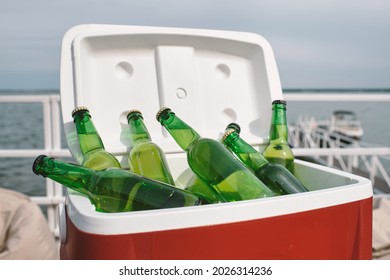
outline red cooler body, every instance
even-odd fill
[[[272,49],[266,40],[257,34],[226,31],[107,25],[81,25],[68,30],[63,39],[61,61],[61,103],[66,136],[69,148],[75,160],[80,162],[81,158],[71,112],[77,106],[83,105],[88,107],[107,150],[116,155],[124,168],[128,167],[127,158],[129,143],[126,115],[130,109],[140,109],[153,140],[163,149],[178,187],[183,187],[189,175],[186,155],[155,119],[155,115],[161,107],[168,106],[204,137],[218,139],[228,123],[237,121],[242,129],[241,136],[261,151],[268,141],[272,99],[283,99],[279,77]],[[359,259],[371,259],[372,237],[372,186],[369,180],[352,174],[296,159],[294,173],[310,192],[228,203],[123,213],[98,213],[84,195],[68,190],[66,202],[60,212],[61,259]]]

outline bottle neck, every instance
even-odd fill
[[[288,131],[286,113],[286,106],[283,104],[274,104],[273,107],[273,111],[269,138],[270,136],[270,140],[274,140],[282,138],[283,139],[287,141],[288,139]]]
[[[33,165],[33,172],[38,175],[42,175],[43,177],[47,177],[59,183],[64,185],[77,191],[81,191],[85,189],[87,185],[95,171],[85,167],[69,163],[62,162],[49,157],[43,156],[38,156]]]
[[[104,146],[100,136],[96,129],[88,112],[81,112],[74,116],[74,122],[76,127],[80,148],[83,155],[86,155],[88,152],[99,149],[104,149]]]
[[[268,162],[258,151],[240,137],[236,131],[233,131],[224,138],[223,143],[226,147],[230,150],[247,166],[254,170],[259,168]]]
[[[183,150],[187,151],[190,145],[194,142],[200,138],[200,135],[188,125],[175,115],[176,114],[168,109],[164,111],[159,115],[158,119],[161,124],[165,127],[178,144]]]
[[[133,146],[138,143],[151,141],[151,138],[149,133],[143,120],[142,116],[137,115],[132,117],[128,119],[129,129],[129,133],[130,141]]]

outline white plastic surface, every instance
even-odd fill
[[[83,105],[89,108],[94,122],[104,142],[106,149],[119,156],[127,153],[129,147],[126,114],[130,109],[137,108],[141,110],[152,138],[167,154],[183,152],[156,120],[155,116],[160,107],[168,106],[181,118],[205,137],[217,139],[229,123],[234,121],[242,125],[242,135],[249,143],[266,143],[268,135],[272,100],[282,98],[282,92],[276,65],[271,47],[265,39],[257,34],[222,31],[130,26],[93,25],[81,25],[73,28],[66,33],[63,40],[61,64],[61,100],[63,116],[68,143],[72,154],[76,159],[80,158],[71,112],[76,106]],[[121,163],[127,165],[125,158]]]

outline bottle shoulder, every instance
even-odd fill
[[[209,138],[201,137],[199,138],[195,141],[194,142],[205,144],[214,145],[223,145],[223,144],[216,140]]]
[[[113,157],[113,155],[111,154],[103,148],[98,148],[91,150],[86,153],[85,152],[84,158],[95,157]]]
[[[139,152],[153,151],[162,153],[162,149],[155,143],[151,141],[143,141],[145,142],[140,142],[130,148],[130,153]]]
[[[120,167],[120,164],[116,157],[106,151],[106,150],[102,149],[98,149],[90,152],[84,155],[82,163],[83,166],[89,167],[96,170],[102,170],[108,167]]]
[[[220,149],[227,150],[227,148],[221,143],[220,142],[210,138],[203,138],[201,137],[191,143],[188,148],[187,151],[203,149]]]

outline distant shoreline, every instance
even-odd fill
[[[390,92],[390,88],[302,88],[304,89],[298,88],[284,88],[281,90],[285,93],[292,92],[346,92],[344,93],[353,92]]]
[[[41,93],[49,93],[58,92],[59,94],[60,90],[58,89],[0,89],[0,93],[32,93],[36,92]]]
[[[300,93],[315,92],[327,92],[331,93],[342,92],[346,93],[351,92],[379,92],[390,93],[390,88],[284,88],[282,89],[283,93],[293,93],[291,92],[297,93],[302,92]],[[56,92],[54,93],[58,93],[61,91],[58,89],[0,89],[0,94],[5,93],[51,93]]]

